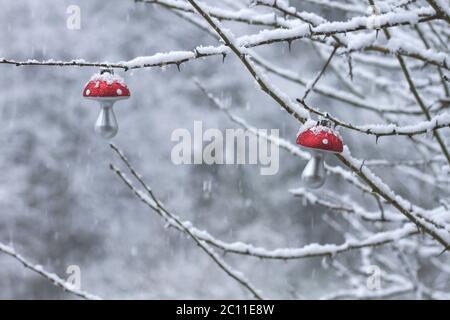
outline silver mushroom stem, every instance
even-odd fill
[[[119,128],[113,109],[113,101],[101,101],[101,109],[95,125],[95,132],[104,138],[107,139],[113,138],[117,133]]]
[[[325,183],[326,175],[324,164],[324,156],[323,152],[317,151],[312,151],[311,154],[311,159],[309,160],[302,173],[301,178],[304,183],[308,188],[315,189],[319,188]]]

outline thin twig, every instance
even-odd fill
[[[78,289],[72,284],[67,282],[59,277],[55,274],[47,271],[42,268],[42,266],[36,265],[32,263],[27,259],[21,255],[16,252],[13,248],[4,244],[0,243],[0,251],[10,256],[21,263],[24,267],[43,277],[54,285],[61,288],[65,291],[87,300],[100,300],[101,298],[97,296],[82,290]]]
[[[330,63],[336,52],[338,48],[338,46],[335,46],[331,53],[329,57],[326,61],[324,65],[313,81],[310,85],[307,85],[305,92],[302,98],[302,100],[305,100],[310,92],[313,90],[315,86],[324,73]]]
[[[124,173],[118,168],[111,164],[110,169],[118,175],[121,179],[134,193],[137,197],[162,217],[174,221],[179,228],[184,232],[209,256],[224,272],[243,286],[252,293],[255,298],[261,300],[263,299],[258,290],[253,287],[244,276],[243,274],[235,270],[227,264],[215,253],[213,249],[195,235],[187,225],[187,223],[183,223],[178,217],[169,211],[158,201],[150,187],[149,188],[136,171],[128,160],[120,150],[115,145],[110,144],[111,148],[117,153],[122,161],[129,169],[132,174],[144,188],[147,193],[151,198],[152,201],[148,201],[141,192],[138,191],[126,177]]]

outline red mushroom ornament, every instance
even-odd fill
[[[86,85],[83,91],[83,96],[88,99],[95,100],[99,102],[101,109],[95,125],[95,132],[104,138],[109,139],[115,136],[118,131],[118,124],[113,109],[114,103],[120,100],[127,99],[130,97],[130,91],[121,77],[114,75],[113,69],[103,69],[99,73],[94,75]]]
[[[307,187],[314,189],[321,187],[325,182],[325,176],[324,159],[325,153],[339,153],[343,151],[343,142],[341,137],[338,132],[334,130],[331,122],[327,120],[320,120],[317,122],[312,120],[308,120],[301,129],[297,137],[296,143],[302,147],[310,149],[311,153],[311,158],[303,170],[301,178]]]

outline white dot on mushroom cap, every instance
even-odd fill
[[[121,89],[117,89],[117,91],[116,91],[118,95],[122,95],[122,90]]]
[[[323,139],[322,142],[325,146],[326,145],[328,144],[328,139]]]
[[[90,90],[88,88],[86,91],[86,95],[90,95]]]

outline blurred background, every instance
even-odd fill
[[[97,68],[21,67],[0,64],[0,241],[10,245],[32,261],[65,278],[68,265],[78,265],[81,269],[81,288],[105,298],[132,299],[165,299],[248,298],[249,294],[228,277],[189,239],[175,230],[165,228],[162,220],[139,201],[108,168],[110,163],[120,164],[107,143],[94,134],[93,128],[99,109],[97,103],[82,98],[82,88]],[[280,171],[274,176],[261,176],[258,165],[174,165],[170,158],[172,148],[171,133],[178,128],[185,128],[192,132],[194,121],[201,120],[204,128],[236,128],[225,115],[214,109],[193,81],[194,76],[216,95],[228,100],[233,111],[256,127],[264,129],[277,128],[281,136],[294,143],[299,125],[258,88],[237,59],[230,55],[223,64],[220,56],[182,64],[180,73],[175,67],[145,69],[116,73],[123,77],[132,91],[132,98],[114,106],[121,130],[113,142],[124,151],[155,192],[172,211],[222,240],[247,242],[268,248],[297,247],[310,243],[339,243],[345,240],[322,219],[325,209],[307,206],[287,191],[300,185],[300,174],[306,162],[280,151]],[[216,45],[216,39],[165,9],[132,1],[0,0],[0,57],[19,60],[38,59],[105,61],[116,62],[173,50],[191,50],[200,45]],[[287,261],[268,261],[227,254],[224,259],[243,273],[270,298],[313,298],[345,286],[335,272],[322,267],[322,258]],[[0,254],[0,299],[70,299],[74,298],[23,267],[10,257]],[[322,67],[323,62],[308,42],[296,41],[289,52],[287,44],[258,48],[257,52],[271,61],[311,79]],[[389,158],[411,157],[405,150],[394,150],[382,139],[376,147],[371,138],[343,134],[355,155],[365,158],[383,158],[383,147],[390,150]],[[388,181],[401,195],[415,194],[416,204],[428,205],[430,196],[414,193],[423,185],[416,181],[412,188],[407,179],[385,172]],[[377,122],[377,116],[342,110],[338,104],[312,94],[313,101],[322,105],[332,105],[350,120]],[[81,8],[81,30],[70,30],[66,27],[67,7],[76,4]],[[271,76],[274,82],[293,97],[300,97],[305,89]],[[354,192],[333,177],[329,177],[326,187],[337,192]],[[238,35],[258,31],[257,27],[224,23]],[[344,13],[306,6],[332,19],[345,19]],[[376,205],[370,197],[354,193],[369,208]],[[323,81],[330,85],[341,86],[333,76],[326,76]],[[343,254],[341,259],[352,259],[358,264],[358,253]]]

